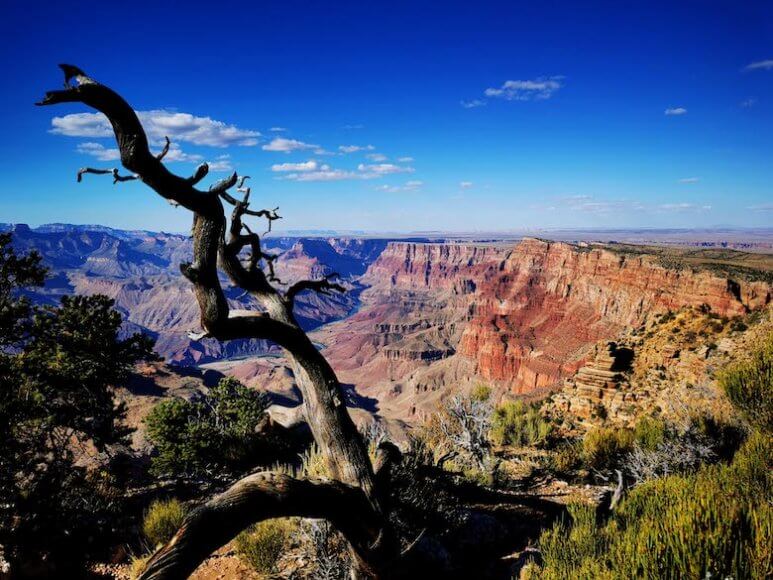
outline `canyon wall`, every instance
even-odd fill
[[[359,313],[323,329],[317,335],[327,347],[325,352],[344,380],[382,401],[383,411],[406,417],[430,412],[439,397],[482,380],[510,393],[527,395],[558,387],[562,379],[580,369],[596,341],[615,338],[624,329],[642,324],[650,315],[687,306],[708,308],[720,316],[732,317],[766,305],[771,299],[771,284],[761,281],[731,280],[716,273],[664,267],[650,256],[620,254],[605,249],[528,239],[516,244],[436,244],[391,242],[360,279],[366,287]]]

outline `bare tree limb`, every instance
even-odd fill
[[[379,520],[373,518],[367,498],[361,489],[335,481],[298,479],[282,474],[260,472],[241,479],[225,492],[208,501],[187,516],[181,527],[170,542],[152,556],[140,578],[144,580],[167,580],[187,578],[206,557],[251,524],[269,518],[293,516],[328,520],[347,538],[357,553],[367,553],[368,546],[376,541],[380,530]]]
[[[186,180],[192,185],[194,185],[201,181],[208,173],[209,167],[207,163],[201,163],[197,168],[193,176],[190,177]]]
[[[83,174],[113,174],[113,183],[115,183],[140,179],[138,175],[130,175],[124,176],[119,174],[119,170],[117,168],[107,169],[103,169],[84,167],[79,170],[77,174],[77,182],[81,183]]]
[[[292,285],[285,294],[285,298],[292,308],[293,307],[296,296],[303,291],[310,290],[326,295],[330,295],[330,290],[344,293],[347,289],[340,284],[331,282],[331,280],[340,277],[338,273],[332,273],[319,280],[303,280]]]
[[[168,153],[170,148],[170,143],[171,145],[169,138],[167,137],[169,136],[165,137],[165,145],[162,151],[156,156],[159,161],[163,160],[163,159],[167,154]]]

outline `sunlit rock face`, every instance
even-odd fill
[[[317,338],[327,346],[325,352],[344,380],[381,401],[383,412],[410,419],[432,412],[438,399],[482,381],[496,386],[499,392],[528,395],[553,389],[583,366],[598,340],[613,339],[625,329],[642,323],[650,315],[687,306],[706,306],[721,316],[739,315],[769,303],[771,290],[768,283],[734,281],[710,272],[666,268],[650,257],[624,255],[605,250],[527,239],[517,244],[438,244],[391,242],[359,280],[368,288],[361,294],[362,306],[357,313],[320,331]]]

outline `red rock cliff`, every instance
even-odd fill
[[[607,250],[527,239],[515,245],[427,244],[392,242],[361,279],[371,287],[362,295],[365,307],[355,318],[373,331],[372,344],[390,344],[389,359],[399,360],[400,344],[411,344],[404,360],[423,360],[415,352],[417,340],[411,340],[410,326],[395,332],[394,323],[411,319],[433,351],[425,360],[455,355],[473,361],[476,374],[486,380],[500,382],[513,392],[523,393],[555,385],[563,377],[578,370],[591,346],[601,339],[612,338],[626,327],[640,324],[651,314],[682,307],[708,305],[714,313],[730,317],[768,304],[772,292],[769,283],[734,281],[710,272],[663,268],[651,256],[618,254]],[[449,346],[437,355],[439,337]],[[390,336],[377,336],[388,331]]]

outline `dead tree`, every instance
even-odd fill
[[[343,534],[351,548],[354,579],[425,577],[436,574],[443,555],[431,541],[421,548],[426,526],[411,537],[398,537],[397,528],[406,536],[411,511],[427,508],[434,516],[452,509],[443,497],[471,495],[468,485],[454,491],[415,467],[419,456],[411,453],[404,457],[392,443],[382,443],[372,465],[365,444],[346,410],[344,393],[332,368],[298,324],[293,312],[298,293],[309,291],[324,293],[345,291],[333,275],[317,280],[300,281],[281,291],[273,268],[276,256],[262,251],[261,238],[244,223],[245,218],[265,218],[270,232],[272,222],[280,218],[275,210],[250,210],[250,189],[243,186],[247,177],[234,174],[204,190],[196,187],[209,174],[206,162],[187,178],[171,173],[162,162],[170,147],[169,139],[158,154],[152,153],[144,130],[134,110],[120,95],[70,65],[60,65],[65,75],[65,89],[48,92],[38,105],[80,102],[104,114],[112,126],[126,175],[117,168],[81,168],[76,176],[80,182],[85,174],[111,175],[115,184],[139,179],[169,202],[192,212],[193,261],[180,266],[182,274],[191,282],[200,310],[202,330],[191,335],[195,339],[210,337],[219,340],[254,338],[272,341],[284,349],[303,398],[303,415],[328,464],[332,479],[301,479],[271,472],[254,473],[236,482],[229,489],[190,512],[173,538],[150,558],[141,579],[167,580],[187,577],[210,554],[252,524],[265,519],[292,516],[327,520]],[[470,505],[485,504],[481,492],[497,505],[508,503],[518,506],[514,535],[526,540],[565,512],[564,506],[540,498],[497,493],[481,489],[474,492]],[[260,311],[230,310],[217,272],[221,270],[260,305]],[[438,526],[441,532],[453,525],[448,518]],[[233,208],[228,223],[224,202]],[[477,532],[480,547],[489,539]],[[468,535],[465,546],[474,554]],[[245,194],[240,199],[228,191]],[[512,543],[502,547],[512,552]]]
[[[192,212],[193,262],[180,265],[182,274],[192,283],[200,310],[202,331],[195,338],[210,337],[220,340],[254,338],[270,340],[284,348],[303,397],[305,418],[335,480],[304,480],[268,472],[252,474],[192,512],[169,543],[153,555],[141,577],[145,579],[173,579],[186,577],[213,551],[224,544],[249,525],[264,519],[286,516],[326,518],[344,534],[354,555],[355,575],[361,578],[387,578],[399,555],[399,546],[387,518],[385,496],[379,475],[394,456],[394,448],[382,454],[374,469],[363,441],[347,411],[343,391],[332,368],[298,324],[293,312],[296,296],[302,291],[344,291],[329,278],[298,282],[283,292],[274,286],[273,256],[263,252],[260,238],[242,222],[246,216],[266,218],[270,223],[279,217],[275,210],[250,210],[248,189],[240,200],[228,192],[237,185],[238,192],[245,183],[236,173],[205,190],[195,187],[208,173],[207,163],[200,165],[192,176],[184,177],[172,173],[162,162],[170,143],[158,154],[152,153],[144,130],[134,110],[119,94],[94,80],[72,65],[60,65],[65,75],[65,89],[47,92],[40,105],[79,102],[103,113],[112,125],[123,167],[131,173],[123,176],[118,169],[82,168],[78,173],[78,182],[86,174],[111,174],[115,183],[139,179],[165,199]],[[217,275],[220,267],[235,285],[250,293],[261,307],[261,311],[231,311]],[[226,219],[223,202],[233,206],[229,226]],[[243,262],[241,254],[248,247],[251,255]]]

